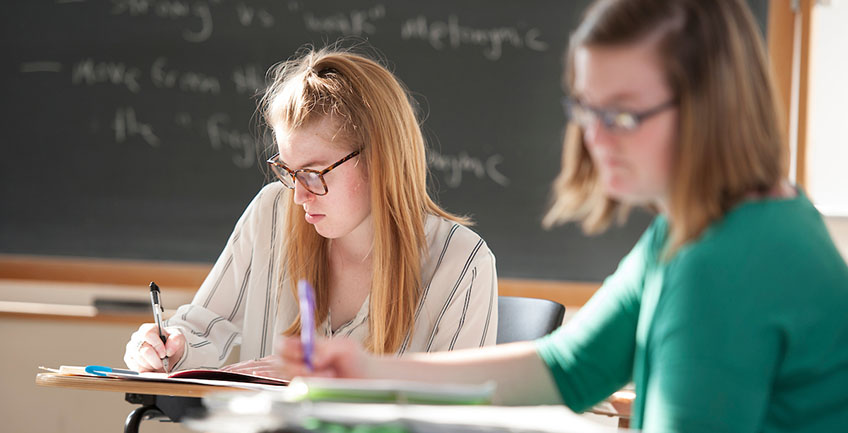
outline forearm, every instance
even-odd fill
[[[536,353],[535,346],[531,341],[483,348],[426,354],[414,354],[403,358],[375,357],[365,373],[370,378],[415,380],[433,383],[458,383],[477,384],[495,380],[497,386],[494,397],[494,404],[514,405],[562,404],[548,369]]]

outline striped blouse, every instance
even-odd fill
[[[167,322],[166,326],[179,328],[186,337],[187,343],[183,357],[173,369],[218,368],[227,360],[233,348],[240,344],[240,360],[247,360],[266,356],[272,353],[275,338],[292,323],[298,313],[298,303],[289,289],[279,290],[277,258],[282,236],[283,200],[288,199],[287,191],[278,181],[265,186],[251,202],[237,223],[222,253],[190,304],[181,306]],[[415,328],[409,332],[398,353],[441,351],[494,344],[497,330],[497,280],[494,256],[482,239],[473,231],[454,222],[432,215],[427,217],[425,228],[428,250],[422,258],[423,291],[416,313]],[[335,330],[331,329],[329,318],[319,326],[319,333],[327,337],[344,336],[364,342],[369,334],[369,299],[366,298],[355,317]]]

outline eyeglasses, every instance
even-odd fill
[[[637,112],[613,109],[605,109],[594,107],[584,104],[576,99],[565,97],[562,100],[563,107],[567,116],[584,129],[590,127],[597,119],[602,124],[604,128],[611,132],[627,132],[632,131],[638,128],[642,122],[666,109],[676,105],[677,101],[673,99],[651,108],[643,111]]]
[[[358,155],[361,151],[357,150],[352,152],[323,170],[304,169],[292,170],[278,160],[279,152],[266,161],[270,165],[272,170],[282,184],[290,189],[295,189],[295,181],[299,182],[306,190],[313,194],[321,196],[327,194],[328,190],[324,177],[329,172],[340,165]]]

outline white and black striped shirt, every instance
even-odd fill
[[[286,189],[277,181],[264,187],[249,205],[237,223],[222,253],[190,304],[182,306],[167,322],[167,326],[180,328],[188,340],[185,354],[173,369],[214,368],[221,366],[235,346],[241,344],[240,360],[263,357],[272,353],[274,338],[291,324],[298,312],[298,305],[290,289],[278,290],[278,250],[282,244],[282,201],[287,199]],[[416,314],[415,328],[408,335],[398,353],[437,351],[484,346],[495,344],[497,325],[497,280],[494,256],[482,239],[470,229],[436,216],[428,216],[424,226],[429,250],[422,260],[423,292]],[[329,319],[319,327],[327,337],[343,336],[363,341],[368,337],[369,299],[365,299],[355,318],[332,331]]]

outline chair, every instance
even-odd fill
[[[498,313],[497,344],[533,340],[546,335],[561,325],[565,310],[564,306],[556,302],[544,299],[506,296],[498,296]]]

